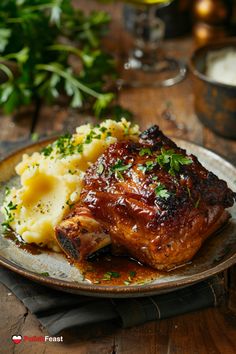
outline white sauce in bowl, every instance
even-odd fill
[[[230,85],[236,86],[236,48],[232,47],[228,48],[209,52],[206,58],[206,70],[205,74],[211,79],[218,82]]]

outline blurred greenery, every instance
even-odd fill
[[[9,79],[0,86],[0,105],[7,113],[11,113],[18,107],[43,100],[53,104],[62,92],[70,98],[70,105],[75,108],[81,108],[85,103],[90,105],[97,116],[104,114],[115,97],[114,93],[105,91],[104,86],[108,79],[115,78],[116,74],[113,58],[101,49],[101,39],[106,33],[110,18],[107,13],[98,10],[86,15],[80,10],[73,8],[70,0],[12,0],[1,0],[0,5],[0,68]],[[77,57],[79,69],[75,71],[69,63],[72,54]],[[14,73],[6,63],[10,61],[16,62],[18,74]],[[115,105],[112,113],[122,115],[122,108]]]

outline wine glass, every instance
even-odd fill
[[[165,87],[171,86],[183,80],[186,74],[186,66],[181,61],[165,56],[161,48],[162,41],[165,33],[165,24],[156,14],[157,10],[161,7],[169,5],[174,0],[122,0],[128,3],[124,5],[124,20],[126,29],[130,32],[134,39],[134,48],[130,51],[128,59],[124,64],[121,73],[121,77],[119,80],[119,86],[146,87],[144,86]]]

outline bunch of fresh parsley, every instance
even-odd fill
[[[114,93],[104,91],[104,87],[107,77],[112,78],[115,74],[115,69],[112,57],[101,50],[100,40],[110,20],[108,14],[100,11],[86,15],[81,11],[72,7],[71,0],[1,0],[0,5],[0,70],[7,76],[7,81],[0,86],[0,105],[6,113],[10,113],[20,106],[34,103],[38,104],[44,100],[51,104],[62,94],[66,94],[70,100],[70,106],[77,108],[82,107],[85,101],[91,105],[97,117],[101,115],[110,104],[114,97]],[[71,54],[77,57],[79,70],[75,71],[70,64]],[[17,74],[11,70],[11,65],[6,64],[13,61],[17,65]]]

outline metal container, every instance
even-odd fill
[[[236,48],[236,37],[219,42],[212,43],[197,49],[192,56],[189,64],[192,75],[194,95],[194,102],[196,114],[202,123],[219,135],[229,138],[236,138],[236,86],[226,84],[215,81],[205,75],[207,53],[224,48]],[[232,69],[236,71],[236,68]]]

